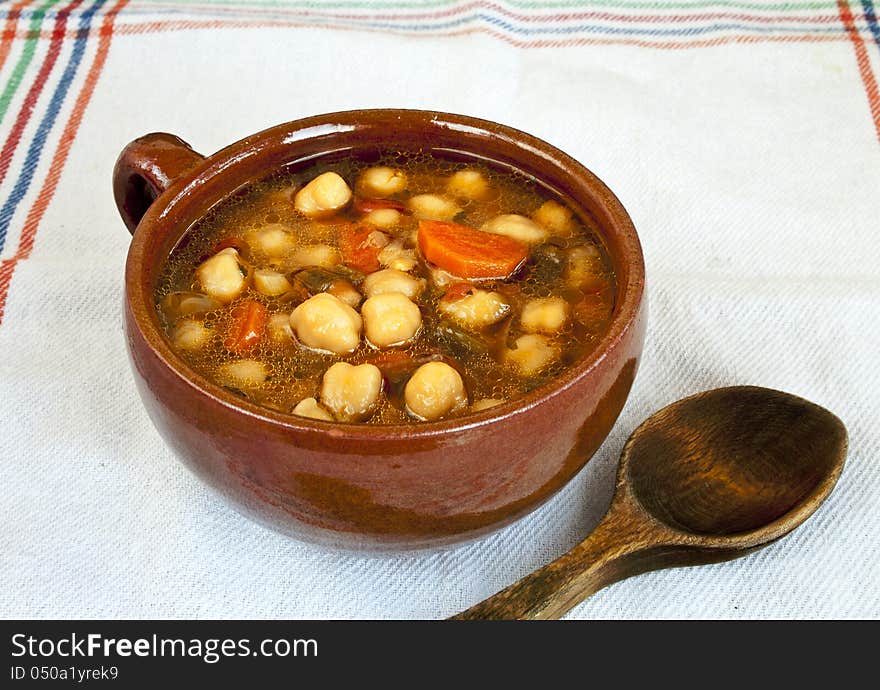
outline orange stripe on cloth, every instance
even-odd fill
[[[680,49],[713,47],[721,45],[767,43],[821,43],[850,42],[850,37],[842,27],[839,33],[816,33],[806,29],[800,34],[771,35],[751,34],[732,34],[710,39],[667,41],[662,40],[590,37],[578,38],[522,40],[487,27],[471,27],[423,35],[427,37],[444,37],[483,34],[499,39],[519,48],[571,47],[601,45],[620,45],[659,49]],[[397,35],[410,35],[409,33],[387,29],[335,24],[323,24],[286,20],[271,21],[255,20],[221,19],[217,20],[168,20],[118,25],[114,27],[114,35],[136,35],[189,30],[283,28],[306,28]],[[31,35],[28,31],[20,29],[16,33],[16,38],[26,38]],[[40,39],[51,38],[52,31],[43,29],[39,34]],[[66,38],[77,38],[78,30],[67,29]]]
[[[870,63],[868,53],[862,37],[855,26],[853,16],[847,0],[838,0],[838,6],[841,21],[853,45],[859,71],[866,93],[869,107],[878,141],[880,143],[880,91]]]
[[[483,34],[506,42],[518,48],[545,48],[620,45],[669,50],[712,47],[735,44],[780,43],[831,43],[851,40],[845,32],[838,34],[818,34],[812,33],[781,35],[730,35],[707,39],[684,41],[670,41],[620,38],[584,38],[521,40],[513,38],[507,34],[485,27],[472,27],[453,31],[447,31],[436,34],[424,34],[428,37],[437,36],[444,37]],[[399,32],[382,29],[329,24],[316,25],[312,23],[291,21],[255,21],[231,20],[168,20],[137,24],[127,24],[116,27],[115,35],[134,35],[193,30],[268,28],[307,28],[397,35]]]
[[[0,41],[0,69],[1,71],[9,54],[14,41],[17,35],[16,28],[20,14],[21,9],[28,5],[30,0],[16,3],[9,10]]]
[[[129,0],[119,0],[104,16],[99,32],[99,41],[94,60],[87,75],[82,89],[78,96],[69,119],[66,124],[42,187],[26,218],[18,250],[14,256],[0,263],[0,323],[2,323],[10,284],[16,265],[21,261],[28,258],[33,248],[39,224],[55,192],[73,143],[106,61],[113,35],[115,18],[122,9],[128,4]]]

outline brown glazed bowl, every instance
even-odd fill
[[[384,109],[331,113],[282,124],[239,141],[205,159],[172,134],[149,134],[126,146],[114,169],[114,194],[119,211],[133,235],[126,266],[124,311],[127,346],[140,394],[156,428],[187,466],[243,513],[288,534],[309,541],[345,548],[388,551],[447,545],[489,533],[535,509],[568,482],[582,468],[608,434],[628,396],[641,354],[645,330],[644,261],[635,229],[620,202],[598,178],[572,158],[533,136],[489,121],[437,112]],[[188,229],[214,205],[243,186],[290,165],[325,156],[368,155],[391,149],[401,151],[431,150],[526,172],[569,200],[578,213],[598,227],[619,281],[611,327],[593,352],[549,384],[502,405],[458,419],[409,425],[380,426],[328,423],[280,413],[247,402],[200,376],[172,351],[160,327],[153,294],[163,262]]]

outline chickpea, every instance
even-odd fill
[[[342,279],[336,279],[326,291],[326,292],[336,297],[349,306],[355,308],[360,304],[363,298],[361,294],[348,280]]]
[[[410,198],[408,202],[408,207],[417,219],[448,221],[452,220],[462,209],[452,200],[447,197],[435,194],[419,194]]]
[[[212,335],[212,331],[204,326],[203,322],[190,319],[185,319],[177,324],[174,329],[172,335],[172,343],[175,349],[191,352],[201,350],[210,342]]]
[[[375,209],[366,214],[362,220],[366,223],[384,229],[390,229],[399,226],[401,221],[401,213],[395,209],[391,208],[385,209]]]
[[[196,271],[198,280],[205,292],[220,303],[226,304],[231,302],[237,298],[245,288],[247,280],[247,269],[240,261],[238,252],[232,248],[228,248],[221,251],[201,264]]]
[[[453,283],[461,281],[462,280],[445,270],[429,265],[428,267],[430,283],[437,288],[443,288]]]
[[[383,380],[380,370],[372,364],[363,364],[354,366],[345,362],[337,362],[328,368],[323,377],[321,392],[321,401],[339,421],[363,421],[375,411],[381,395]]]
[[[553,200],[549,200],[540,206],[532,215],[533,220],[554,234],[567,234],[573,232],[576,226],[572,211],[565,206]]]
[[[252,388],[263,384],[269,375],[265,364],[259,361],[251,359],[243,359],[229,362],[222,365],[217,369],[218,379],[224,384],[242,388]]]
[[[464,169],[454,173],[448,178],[446,186],[446,191],[451,195],[458,198],[470,200],[481,201],[487,200],[493,196],[493,190],[488,180],[480,171],[471,169]]]
[[[475,289],[468,295],[458,300],[441,300],[438,306],[439,311],[461,325],[474,330],[478,330],[502,320],[509,314],[511,307],[505,298],[498,292]]]
[[[267,332],[270,342],[277,346],[285,346],[293,343],[294,336],[290,321],[290,315],[283,313],[277,313],[270,316],[267,325]]]
[[[285,256],[294,250],[296,246],[296,238],[287,226],[276,222],[248,232],[246,236],[246,240],[249,246],[255,253],[260,254],[270,259],[280,258]]]
[[[185,291],[169,292],[160,302],[160,307],[166,319],[172,323],[180,318],[190,316],[201,316],[221,307],[220,302],[203,294]]]
[[[404,395],[407,411],[416,418],[430,421],[439,419],[466,406],[468,401],[464,384],[458,372],[451,366],[443,362],[436,361],[424,364],[417,369],[405,386]]]
[[[399,293],[383,293],[369,298],[363,303],[362,312],[364,322],[365,334],[370,344],[380,348],[403,344],[415,336],[421,326],[421,313],[417,305],[408,299],[406,295]]]
[[[608,284],[598,248],[593,245],[581,245],[568,250],[567,264],[564,276],[568,285],[589,291],[599,291]]]
[[[539,373],[559,357],[559,348],[550,342],[545,336],[537,334],[527,334],[519,337],[514,344],[516,348],[506,350],[504,354],[505,361],[517,368],[522,375],[529,376]]]
[[[531,300],[524,305],[520,319],[522,325],[525,330],[532,332],[555,333],[561,330],[568,319],[569,311],[569,305],[565,300],[559,297],[548,297]]]
[[[335,172],[326,172],[313,179],[294,196],[294,205],[297,211],[311,218],[317,218],[329,216],[345,207],[352,198],[352,192],[343,178]]]
[[[310,266],[329,268],[339,265],[342,261],[341,253],[337,248],[326,244],[312,244],[297,248],[289,257],[286,263],[286,267],[290,270]]]
[[[405,173],[401,170],[386,166],[377,166],[363,170],[356,183],[358,192],[367,196],[382,198],[388,197],[405,191],[408,182]]]
[[[383,249],[391,243],[391,239],[389,235],[380,231],[376,230],[369,233],[365,241],[364,246],[374,247],[376,248]]]
[[[375,272],[367,276],[363,284],[364,293],[369,297],[390,293],[401,293],[411,300],[415,300],[425,288],[425,281],[414,277],[402,271],[390,268]]]
[[[548,237],[548,232],[532,220],[524,216],[516,214],[504,214],[487,221],[481,228],[483,231],[507,236],[528,244],[542,243]]]
[[[384,247],[379,253],[378,258],[380,264],[386,267],[402,271],[408,271],[413,269],[417,264],[417,259],[414,249],[405,249],[402,240],[394,240]]]
[[[351,307],[333,295],[326,293],[319,293],[300,304],[292,313],[290,319],[291,326],[298,340],[307,347],[317,351],[339,354],[346,354],[355,350],[359,345],[362,326],[361,316]]]
[[[325,408],[320,405],[314,397],[308,397],[299,402],[292,410],[293,414],[313,419],[328,421],[334,421],[333,417]]]
[[[487,399],[482,399],[473,403],[470,409],[475,412],[485,410],[499,405],[505,401],[499,399],[485,398]]]
[[[291,285],[284,274],[267,269],[258,269],[254,271],[254,287],[260,293],[267,296],[276,296],[284,293],[291,289]]]

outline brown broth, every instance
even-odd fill
[[[429,269],[417,249],[418,263],[409,273],[427,279],[427,287],[417,300],[423,324],[416,338],[406,345],[378,350],[363,342],[349,355],[322,354],[300,346],[295,340],[277,346],[267,337],[243,357],[263,361],[269,374],[264,383],[245,389],[226,383],[228,389],[258,404],[287,413],[304,397],[318,398],[324,371],[337,360],[356,364],[394,356],[382,353],[405,353],[420,361],[441,357],[460,371],[471,403],[489,398],[508,401],[549,381],[591,351],[610,323],[616,289],[614,276],[595,230],[575,215],[575,227],[531,248],[529,262],[508,280],[476,282],[475,287],[500,291],[512,304],[512,316],[478,333],[454,325],[436,311],[446,288],[431,283]],[[282,173],[243,189],[217,205],[191,229],[166,262],[155,292],[158,311],[169,338],[177,321],[161,308],[162,299],[174,291],[201,291],[195,271],[219,242],[232,238],[242,243],[249,232],[277,222],[289,227],[301,245],[316,243],[335,245],[341,227],[359,218],[351,206],[331,218],[319,221],[307,219],[294,208],[291,193],[325,171],[336,171],[353,190],[360,172],[375,165],[387,165],[404,170],[408,180],[407,190],[390,198],[403,201],[419,193],[443,193],[446,177],[465,168],[482,172],[495,191],[487,201],[457,201],[462,210],[453,221],[475,228],[499,214],[530,215],[547,200],[563,201],[527,175],[478,163],[457,161],[424,153],[416,155],[391,154],[369,162],[353,158],[320,161],[301,169]],[[561,296],[569,304],[570,316],[560,333],[547,336],[561,353],[556,361],[535,375],[522,375],[509,363],[500,361],[499,351],[525,332],[518,321],[523,304],[533,297]],[[213,332],[208,345],[198,351],[178,351],[195,371],[224,386],[217,369],[240,357],[224,347],[232,309],[246,300],[258,301],[273,314],[289,314],[299,301],[290,295],[267,297],[254,290],[252,281],[238,299],[198,318]],[[386,374],[383,398],[368,424],[391,424],[416,422],[405,410],[401,395],[409,370],[399,374]],[[594,279],[584,287],[572,283],[551,259],[579,246],[596,247],[600,256]],[[408,247],[417,247],[415,240],[418,220],[408,214],[389,235],[406,239]],[[272,260],[249,249],[244,258],[256,268],[284,269],[284,260]],[[470,406],[454,415],[468,414]]]

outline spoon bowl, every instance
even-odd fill
[[[806,521],[831,492],[843,468],[847,447],[847,432],[841,420],[823,407],[784,392],[749,386],[714,389],[680,400],[655,413],[633,432],[622,451],[612,506],[590,536],[563,556],[461,614],[457,619],[517,619],[558,617],[602,587],[635,574],[668,567],[716,562],[741,556],[778,539]]]

